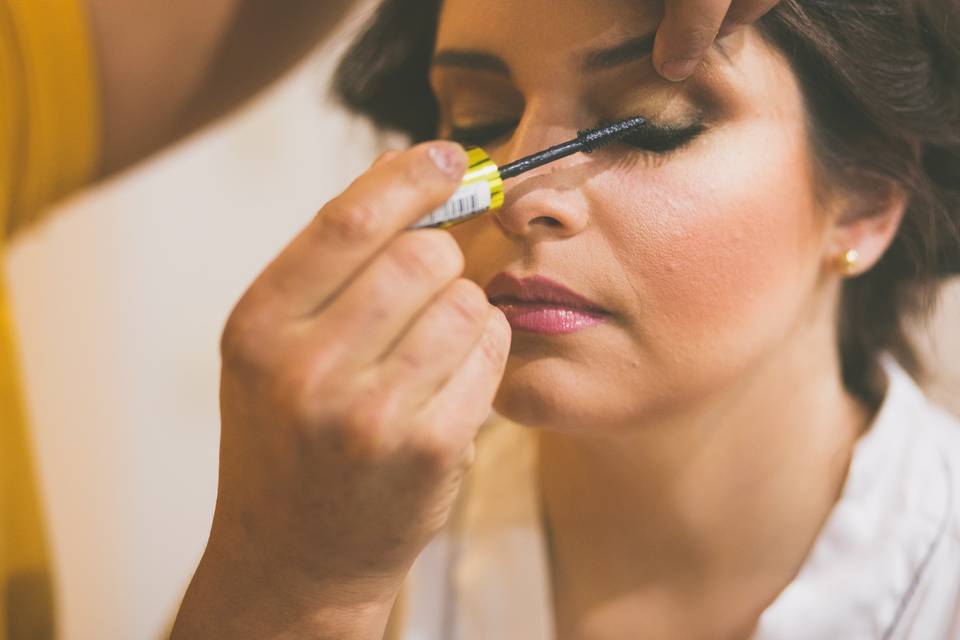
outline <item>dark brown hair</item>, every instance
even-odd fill
[[[931,308],[938,285],[945,276],[960,272],[960,4],[955,0],[785,0],[756,25],[762,34],[786,55],[802,86],[818,165],[837,183],[863,190],[893,184],[908,193],[909,201],[904,220],[889,250],[867,274],[845,281],[839,320],[839,344],[845,384],[851,391],[872,402],[877,399],[878,356],[891,351],[906,368],[919,375],[921,369],[907,336],[908,319]],[[441,0],[385,0],[341,62],[334,79],[336,93],[349,108],[367,116],[378,126],[407,132],[416,142],[435,136],[439,110],[427,80]]]

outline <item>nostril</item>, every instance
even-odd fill
[[[579,209],[574,204],[558,201],[524,204],[516,202],[493,213],[493,217],[504,234],[512,236],[528,236],[532,239],[541,239],[545,237],[567,237],[578,234],[586,225],[586,212]]]
[[[562,222],[553,217],[545,216],[540,216],[531,220],[529,224],[543,224],[548,227],[555,228],[562,226]]]

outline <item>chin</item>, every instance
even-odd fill
[[[581,364],[555,357],[540,358],[530,361],[517,360],[511,357],[493,405],[496,412],[509,420],[530,428],[569,431],[584,430],[598,425],[626,421],[626,416],[617,415],[625,409],[622,405],[625,398],[636,399],[636,395],[612,388],[610,380]]]

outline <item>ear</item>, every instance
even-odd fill
[[[843,194],[835,199],[832,208],[835,213],[829,235],[825,259],[830,270],[849,276],[855,276],[869,271],[882,257],[892,242],[901,224],[908,202],[908,196],[900,185],[891,180],[874,178],[864,181],[853,190],[845,190]]]

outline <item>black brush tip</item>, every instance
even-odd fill
[[[583,153],[590,153],[606,145],[616,141],[638,130],[647,124],[647,120],[640,116],[635,116],[610,124],[578,132],[578,140],[582,146]]]

